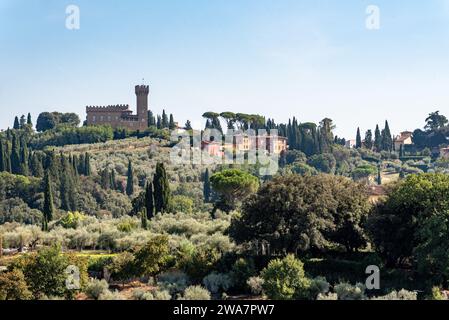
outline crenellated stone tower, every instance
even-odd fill
[[[148,127],[148,107],[149,85],[138,85],[134,87],[137,100],[137,114],[132,114],[132,110],[130,110],[129,105],[95,106],[87,106],[86,109],[87,116],[86,120],[88,125],[109,125],[115,128],[124,128],[135,131],[136,130],[145,131]]]
[[[137,114],[140,124],[139,128],[140,127],[144,125],[145,129],[148,127],[148,106],[149,86],[147,85],[138,85],[136,86],[135,87],[135,92],[137,99]]]

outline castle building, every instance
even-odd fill
[[[87,116],[86,120],[88,125],[109,125],[115,128],[124,128],[135,131],[138,130],[143,131],[148,128],[148,104],[149,86],[145,85],[138,85],[134,87],[137,100],[137,114],[133,114],[132,110],[130,110],[129,105],[90,106],[86,106],[86,112]]]

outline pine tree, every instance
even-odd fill
[[[173,114],[170,114],[169,121],[169,129],[172,130],[176,129],[176,127],[174,119]]]
[[[10,159],[11,159],[11,172],[14,174],[21,174],[21,168],[22,170],[20,155],[20,143],[18,137],[14,134],[12,138],[12,147]]]
[[[209,169],[207,168],[205,172],[203,186],[203,191],[204,201],[205,203],[209,203],[210,202],[211,190],[210,182]]]
[[[361,137],[360,128],[357,129],[356,142],[356,148],[358,149],[362,148],[362,141]]]
[[[154,202],[153,187],[152,182],[147,182],[145,193],[145,200],[146,214],[148,219],[152,219],[154,215]]]
[[[134,177],[132,165],[131,160],[129,160],[128,167],[127,180],[126,193],[129,197],[130,196],[134,193]]]
[[[223,132],[222,129],[220,121],[220,120],[216,117],[212,119],[212,126],[211,124],[212,128],[213,128],[221,132]]]
[[[91,169],[90,158],[90,154],[88,153],[86,153],[84,158],[85,160],[84,168],[84,172],[85,176],[90,176],[91,174]]]
[[[28,113],[27,118],[27,126],[28,124],[31,128],[33,126],[32,121],[31,115],[32,114]]]
[[[163,163],[158,163],[156,166],[156,171],[154,177],[153,183],[154,189],[154,197],[155,209],[156,213],[162,213],[167,212],[170,199],[170,189],[168,180],[165,168]]]
[[[53,218],[54,211],[53,196],[51,184],[50,174],[47,170],[45,173],[44,184],[44,196],[43,217],[43,222],[42,227],[43,231],[48,231],[48,224]]]
[[[374,146],[376,152],[380,152],[382,148],[382,139],[380,130],[378,125],[376,125],[375,133]]]
[[[17,130],[20,129],[20,125],[18,117],[16,115],[14,122],[13,129]]]

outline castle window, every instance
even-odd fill
[[[96,120],[96,116],[92,116],[92,121],[95,122]]]
[[[100,121],[103,121],[104,120],[104,116],[100,116]]]
[[[118,121],[118,116],[116,116],[116,121]]]
[[[111,116],[108,116],[108,121],[111,121]]]

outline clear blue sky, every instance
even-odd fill
[[[295,115],[301,121],[318,121],[325,117],[331,117],[337,126],[337,134],[353,139],[357,125],[364,131],[388,119],[393,132],[421,127],[427,114],[438,109],[449,116],[449,0],[410,1],[388,0],[326,0],[322,1],[280,0],[88,0],[0,0],[0,128],[12,126],[14,116],[31,111],[34,120],[41,111],[75,112],[85,119],[85,105],[100,105],[128,103],[135,109],[134,85],[145,79],[151,88],[150,107],[159,114],[164,107],[183,123],[188,119],[200,126],[202,113],[209,110],[260,113],[282,122]],[[70,4],[78,5],[81,11],[81,28],[75,32],[65,29],[65,7]],[[365,28],[366,8],[370,3],[380,7],[380,30],[370,31]]]

